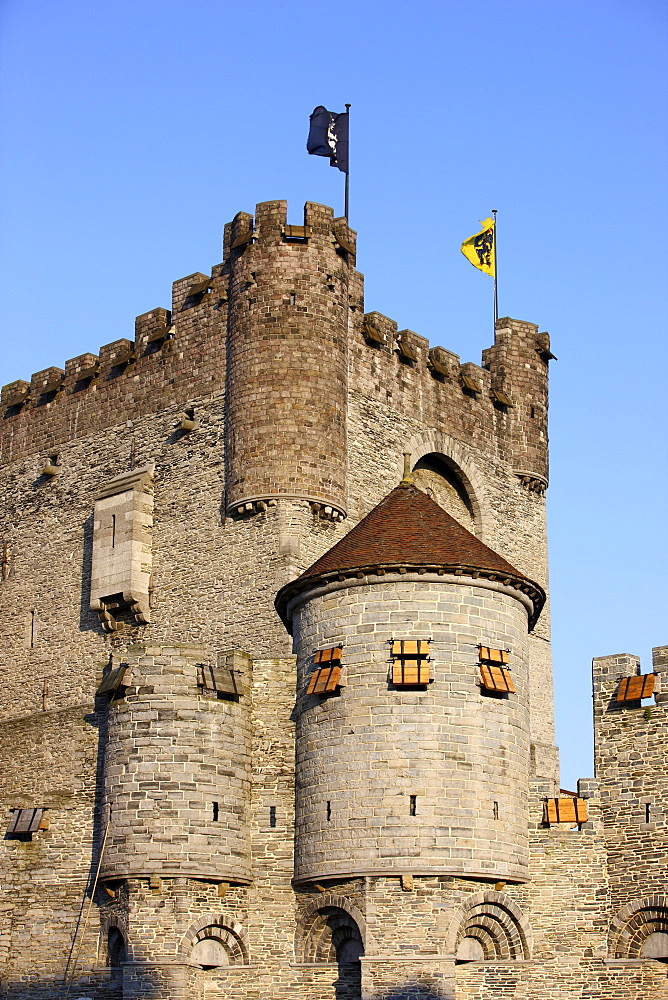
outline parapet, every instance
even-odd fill
[[[227,263],[231,253],[234,257],[244,252],[247,247],[256,244],[306,244],[310,241],[330,243],[338,253],[344,255],[347,263],[354,263],[356,251],[356,232],[350,229],[345,217],[335,218],[331,207],[312,202],[305,202],[302,224],[288,224],[288,208],[286,200],[258,203],[254,216],[241,211],[224,228],[224,259]]]

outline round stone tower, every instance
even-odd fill
[[[346,434],[348,289],[349,269],[354,260],[354,237],[343,218],[334,221],[332,209],[313,203],[306,203],[303,226],[287,225],[285,201],[258,204],[255,218],[240,212],[226,231],[226,260],[230,275],[229,288],[227,356],[227,414],[228,512],[242,514],[280,498],[306,499],[330,509],[334,520],[346,515]]]
[[[243,884],[251,880],[249,827],[250,777],[249,658],[238,650],[227,654],[213,664],[202,648],[189,646],[147,648],[133,652],[109,707],[107,744],[105,756],[105,801],[109,811],[109,831],[101,869],[102,878],[161,876],[200,877]]]
[[[527,638],[544,602],[543,592],[405,479],[358,525],[299,578],[279,591],[275,605],[293,634],[298,657],[295,878],[302,881],[381,874],[442,874],[521,881],[527,877],[527,795],[530,749]]]

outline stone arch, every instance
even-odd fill
[[[668,896],[657,894],[630,902],[620,909],[610,923],[610,954],[616,958],[627,958],[636,959],[645,957],[668,961]]]
[[[412,468],[428,456],[438,457],[449,469],[459,481],[468,498],[475,534],[484,541],[490,538],[492,533],[492,519],[487,503],[485,486],[482,476],[465,448],[457,441],[445,433],[435,430],[431,430],[416,435],[410,439],[405,448],[410,452]],[[403,472],[403,463],[398,461],[397,469],[400,479]]]
[[[357,907],[344,897],[333,894],[325,894],[309,905],[299,918],[295,936],[295,954],[297,961],[347,964],[358,960],[366,948],[366,924],[363,916]]]
[[[493,891],[485,891],[472,896],[455,912],[446,937],[446,953],[453,954],[461,961],[473,960],[486,961],[498,959],[517,960],[529,958],[531,949],[531,935],[529,926],[519,907],[505,894]]]
[[[128,935],[126,914],[118,913],[102,914],[98,952],[99,956],[104,956],[104,962],[108,967],[117,968],[122,964],[132,958]]]
[[[190,964],[206,968],[228,965],[243,965],[249,962],[249,947],[247,931],[230,913],[206,914],[192,924],[180,942],[179,953]]]

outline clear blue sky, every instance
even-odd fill
[[[2,385],[132,333],[134,316],[170,301],[170,281],[219,262],[222,224],[258,201],[286,197],[295,223],[305,199],[329,203],[342,213],[342,175],[305,151],[308,114],[319,103],[338,111],[351,101],[351,223],[359,232],[358,266],[366,275],[366,305],[474,362],[491,339],[491,281],[464,261],[458,246],[494,207],[499,211],[500,314],[536,322],[553,337],[551,432],[552,478],[548,495],[558,720],[565,786],[591,773],[590,658],[614,652],[640,653],[648,670],[651,645],[668,643],[666,613],[666,89],[666,5],[658,0],[508,0],[426,3],[383,2],[120,0],[5,0],[1,4],[2,185]]]

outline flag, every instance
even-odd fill
[[[461,246],[461,251],[464,255],[475,267],[492,276],[496,277],[495,232],[495,223],[493,219],[488,218],[481,223],[482,230],[465,241]]]
[[[310,128],[307,143],[307,151],[311,154],[330,157],[330,166],[336,167],[344,173],[348,174],[348,142],[349,130],[348,126],[349,116],[347,112],[337,114],[329,111],[322,106],[318,106],[310,116]]]

